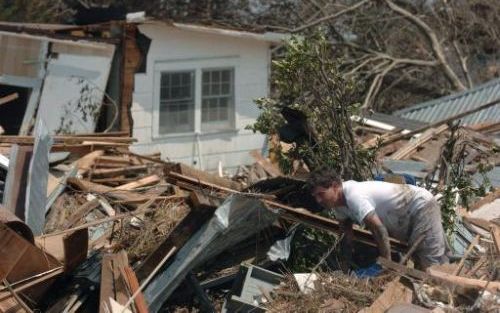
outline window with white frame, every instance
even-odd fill
[[[201,130],[204,131],[231,127],[232,119],[229,118],[234,114],[233,110],[234,106],[233,79],[233,69],[209,69],[202,71],[202,82],[201,125]]]
[[[184,133],[198,131],[214,131],[234,128],[235,107],[234,102],[234,68],[230,67],[214,68],[207,67],[190,70],[161,71],[160,75],[158,135],[165,135],[177,133]]]
[[[163,134],[177,132],[185,132],[194,131],[194,109],[195,111],[194,78],[195,74],[194,71],[178,71],[174,72],[165,72],[161,73],[160,84],[159,132]]]

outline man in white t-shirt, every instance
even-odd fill
[[[423,239],[414,252],[414,260],[417,267],[423,270],[433,264],[441,264],[447,262],[445,237],[441,221],[441,215],[439,205],[430,192],[425,189],[411,185],[374,181],[359,182],[351,180],[343,182],[335,173],[328,171],[318,171],[311,174],[308,183],[312,194],[320,205],[327,209],[331,209],[336,218],[341,221],[341,227],[344,233],[344,239],[342,243],[342,252],[349,262],[352,256],[352,242],[353,238],[352,223],[363,224],[371,231],[376,240],[380,256],[390,259],[391,255],[389,237],[404,241],[411,246],[422,235]]]

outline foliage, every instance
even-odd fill
[[[463,207],[468,208],[473,197],[483,197],[491,185],[485,174],[487,171],[491,170],[491,166],[481,162],[478,168],[478,172],[483,175],[483,183],[478,186],[474,186],[472,176],[466,171],[465,162],[468,147],[471,143],[465,140],[462,140],[458,125],[450,125],[450,136],[443,147],[442,158],[440,169],[439,185],[434,189],[434,193],[441,193],[440,201],[443,224],[447,234],[451,235],[454,231],[455,220],[457,216],[456,207],[457,201]]]
[[[331,46],[321,32],[317,32],[314,36],[302,39],[294,36],[286,45],[284,57],[273,62],[273,82],[275,89],[275,96],[271,98],[260,98],[256,102],[262,113],[250,128],[261,133],[273,136],[279,135],[287,121],[286,110],[298,112],[306,118],[300,126],[305,133],[302,137],[295,139],[293,146],[289,151],[283,151],[279,146],[274,148],[283,170],[287,172],[292,161],[298,159],[303,159],[311,169],[322,167],[328,167],[334,169],[344,178],[365,179],[371,176],[371,168],[374,157],[374,151],[361,148],[355,141],[352,128],[351,116],[358,113],[359,86],[354,79],[346,79],[342,74],[339,61],[335,56]],[[297,124],[289,127],[298,128]]]

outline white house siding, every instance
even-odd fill
[[[136,74],[132,112],[133,124],[133,136],[138,139],[138,143],[131,146],[133,150],[140,153],[153,153],[160,152],[163,159],[168,159],[202,167],[205,170],[213,171],[217,168],[220,161],[225,169],[234,170],[238,165],[253,163],[248,151],[264,148],[265,140],[264,136],[245,129],[246,126],[254,122],[259,113],[253,99],[268,95],[269,68],[270,64],[269,51],[269,43],[253,39],[203,33],[195,31],[181,30],[164,25],[152,24],[144,24],[139,27],[140,31],[152,39],[147,59],[147,70],[145,74]],[[154,112],[158,107],[159,72],[167,70],[189,69],[194,66],[207,67],[234,66],[235,129],[217,133],[183,134],[158,136],[157,123]]]

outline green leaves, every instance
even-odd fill
[[[336,170],[346,178],[365,179],[370,177],[375,154],[360,147],[355,141],[352,128],[351,116],[359,111],[361,96],[361,89],[355,77],[346,78],[340,69],[341,63],[323,32],[319,31],[309,37],[294,37],[285,45],[283,58],[273,61],[273,82],[274,96],[270,98],[262,98],[255,101],[257,105],[262,111],[256,122],[248,128],[269,135],[279,135],[280,127],[287,124],[282,112],[286,108],[299,112],[305,116],[307,120],[304,125],[289,125],[294,128],[301,127],[306,133],[295,141],[291,149],[285,152],[280,151],[277,155],[288,160],[279,162],[282,164],[290,164],[296,159],[303,159],[310,169],[326,166]],[[281,170],[287,171],[288,167]]]

